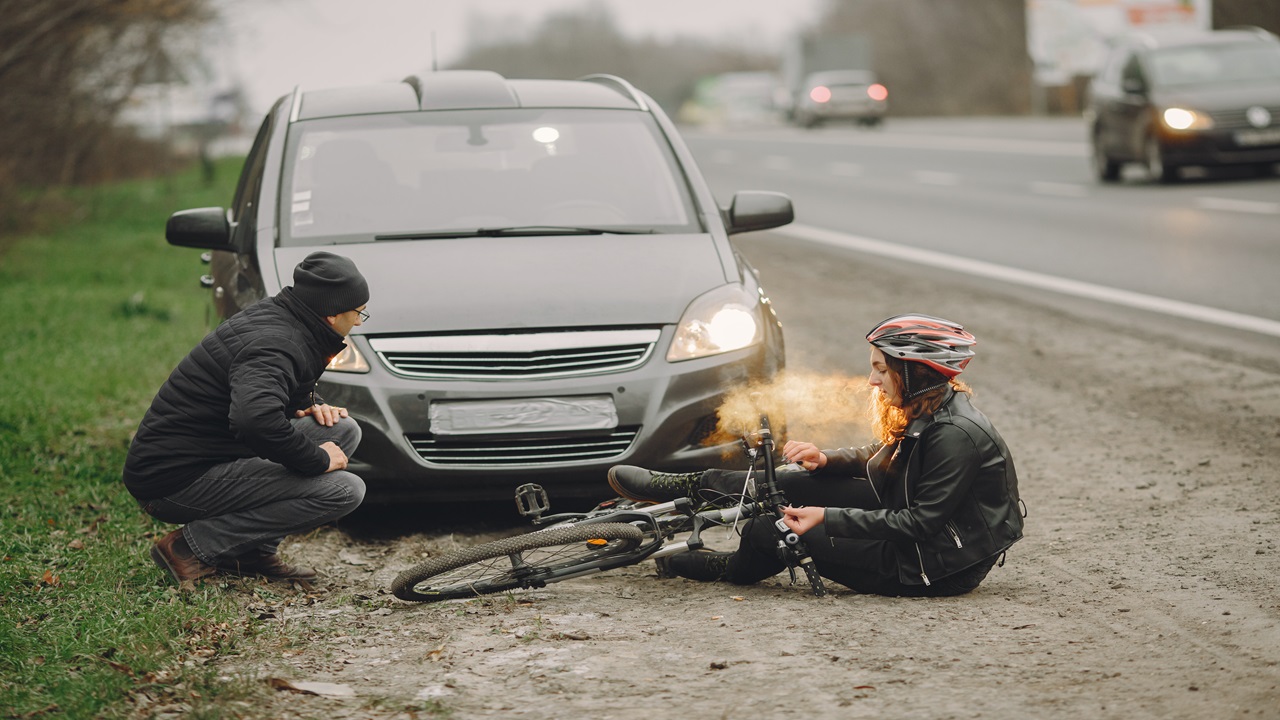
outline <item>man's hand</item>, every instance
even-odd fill
[[[326,472],[345,469],[348,464],[348,459],[342,449],[333,442],[329,441],[322,444],[320,448],[326,451],[330,458],[329,466]]]
[[[332,427],[342,418],[350,417],[346,408],[336,407],[325,404],[320,405],[315,405],[306,409],[297,411],[295,416],[300,418],[310,415],[319,423],[328,427]]]
[[[806,470],[811,472],[825,466],[828,458],[812,443],[788,440],[785,444],[782,451],[786,461],[800,464]]]
[[[790,529],[800,535],[823,523],[825,518],[825,507],[797,507],[786,506],[781,509],[784,514],[783,521]]]

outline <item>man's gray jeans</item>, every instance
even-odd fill
[[[361,478],[343,469],[314,476],[305,476],[274,462],[260,458],[245,458],[213,467],[190,486],[167,497],[149,502],[144,508],[150,515],[165,522],[184,524],[184,536],[197,556],[209,565],[223,564],[235,557],[254,550],[269,554],[275,553],[282,538],[288,535],[309,530],[348,514],[359,506],[365,496],[365,485]],[[326,427],[309,416],[291,422],[318,445],[333,440],[350,458],[361,440],[361,430],[354,420],[345,417],[332,427]]]

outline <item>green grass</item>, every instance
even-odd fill
[[[151,536],[172,529],[146,517],[121,485],[120,474],[131,434],[168,372],[206,331],[208,295],[198,289],[199,251],[169,247],[163,237],[165,219],[174,209],[229,204],[239,160],[222,163],[216,184],[204,187],[195,171],[175,178],[65,191],[54,230],[0,242],[0,301],[6,328],[0,347],[0,603],[0,717],[123,717],[138,713],[139,705],[175,704],[197,717],[221,717],[217,700],[238,697],[252,689],[216,678],[204,663],[265,629],[243,616],[233,598],[215,583],[180,592],[147,557]]]

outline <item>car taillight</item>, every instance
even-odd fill
[[[810,99],[817,103],[823,103],[828,102],[831,98],[832,94],[830,89],[824,86],[817,86],[812,89],[809,94]]]
[[[883,84],[875,83],[867,87],[867,94],[872,100],[879,101],[884,101],[887,97],[888,93],[887,89]]]

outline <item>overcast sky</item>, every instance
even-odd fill
[[[582,7],[593,1],[608,6],[622,31],[632,37],[698,35],[715,40],[730,39],[755,47],[780,48],[783,38],[817,16],[824,0],[255,0],[219,0],[226,19],[223,39],[215,49],[248,89],[255,110],[264,111],[274,99],[296,86],[321,87],[400,79],[409,74],[431,69],[431,37],[435,33],[436,55],[441,67],[459,58],[465,47],[469,21],[478,15],[493,19],[501,26],[534,27],[548,12]]]

